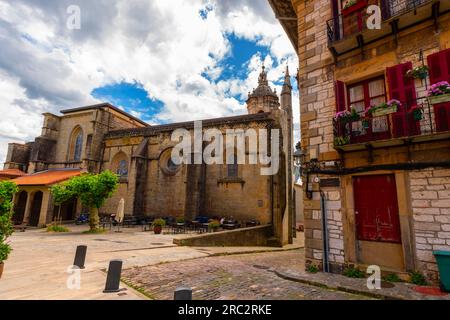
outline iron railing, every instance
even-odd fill
[[[370,116],[364,117],[364,114],[358,119],[341,118],[333,120],[335,142],[334,143],[336,147],[341,147],[347,145],[371,142],[379,140],[385,140],[426,135],[450,131],[450,104],[431,105],[427,98],[420,98],[413,101],[405,102],[398,108],[397,112],[377,117]]]
[[[367,29],[367,19],[369,16],[367,13],[367,6],[372,5],[379,5],[382,13],[382,22],[414,10],[428,2],[432,2],[434,0],[368,0],[366,6],[356,11],[349,14],[340,14],[333,18],[327,21],[327,31],[328,39],[330,43],[341,40],[350,36],[353,36]]]

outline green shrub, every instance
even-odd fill
[[[166,221],[163,219],[155,219],[152,224],[154,228],[155,227],[164,227],[166,225]]]
[[[184,216],[180,216],[176,218],[176,222],[179,223],[185,223],[185,217]]]
[[[315,273],[319,272],[319,268],[315,265],[314,264],[310,264],[307,268],[306,271],[310,273]]]
[[[67,228],[63,226],[59,225],[52,225],[47,227],[47,232],[51,232],[62,233],[69,232],[71,231]]]
[[[8,181],[0,182],[0,263],[6,261],[11,251],[10,245],[6,243],[7,238],[13,233],[13,225],[11,220],[13,215],[13,210],[12,212],[13,205],[12,200],[13,196],[18,190],[18,189],[15,183]]]
[[[365,273],[358,269],[353,267],[349,267],[344,270],[343,275],[344,275],[351,278],[365,278]]]
[[[220,229],[221,225],[220,221],[216,220],[211,220],[213,221],[210,221],[208,225],[209,229],[214,230]]]
[[[382,279],[388,282],[403,282],[403,281],[398,275],[394,273],[391,273],[387,275]]]
[[[427,285],[427,282],[425,276],[421,273],[417,271],[415,271],[410,273],[410,282],[417,285]]]

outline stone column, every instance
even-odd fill
[[[47,213],[50,200],[50,192],[48,189],[43,191],[43,197],[41,206],[40,215],[38,226],[41,226],[46,224],[47,222]]]
[[[32,193],[28,191],[27,192],[27,198],[26,205],[24,213],[24,217],[23,222],[27,224],[28,224],[29,220],[31,206],[32,200]]]

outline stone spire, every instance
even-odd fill
[[[267,73],[263,64],[262,70],[259,76],[258,81],[258,87],[252,91],[249,95],[247,102],[247,106],[249,114],[252,114],[262,112],[270,112],[275,109],[278,109],[280,105],[278,96],[275,90],[270,87],[267,77]]]
[[[292,88],[288,65],[286,68],[285,77],[282,89],[281,96],[281,108],[285,110],[291,110],[292,106]]]
[[[292,90],[292,88],[290,76],[289,71],[289,67],[287,66],[286,68],[285,77],[281,94],[291,94]]]

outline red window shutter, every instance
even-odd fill
[[[345,111],[346,109],[346,95],[345,86],[344,82],[340,81],[336,81],[335,84],[335,88],[336,108],[336,112]]]
[[[414,82],[414,80],[406,76],[406,72],[412,68],[412,64],[410,61],[406,63],[397,65],[393,67],[389,67],[386,72],[389,86],[389,93],[390,99],[396,99],[400,101],[403,106],[402,110],[408,110],[416,104],[416,92]]]
[[[431,84],[434,84],[441,81],[450,81],[450,49],[448,49],[429,55],[427,58],[429,69],[430,80]]]

